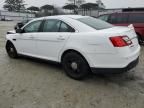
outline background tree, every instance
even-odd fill
[[[30,7],[26,9],[29,10],[32,12],[38,11],[41,10],[37,7],[33,6]]]
[[[79,7],[82,9],[83,9],[85,15],[87,12],[88,11],[90,11],[90,16],[91,14],[91,10],[94,9],[98,9],[98,4],[94,3],[87,3],[83,4]]]
[[[6,0],[5,2],[5,6],[4,4],[3,8],[8,10],[9,11],[21,11],[22,9],[22,12],[25,8],[25,5],[23,0]]]
[[[69,4],[64,6],[63,5],[63,9],[73,10],[79,8],[75,5],[73,4]]]
[[[54,8],[54,6],[50,5],[45,5],[41,7],[41,9],[46,10],[53,10]]]
[[[84,9],[89,9],[87,10],[92,9],[98,9],[98,4],[94,3],[84,3],[86,4],[82,4],[80,7]]]
[[[54,6],[52,5],[47,5],[49,4],[45,5],[41,7],[40,8],[41,11],[43,16],[49,16],[53,14],[54,10]]]
[[[68,3],[66,4],[73,4],[78,6],[78,8],[81,4],[85,3],[85,0],[68,0]]]
[[[72,11],[76,14],[77,14],[76,8],[77,10],[78,8],[78,6],[73,4],[68,4],[64,6],[63,5],[63,9],[71,10]]]
[[[105,9],[106,8],[104,4],[101,0],[97,0],[96,3],[98,4],[98,8],[101,9]]]

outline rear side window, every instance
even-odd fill
[[[121,24],[129,22],[128,21],[128,14],[112,14],[110,19],[110,23],[115,24]]]
[[[59,32],[75,32],[75,30],[71,27],[65,23],[63,22],[62,21],[60,27]]]
[[[44,32],[58,32],[59,30],[59,26],[60,28],[61,21],[53,19],[49,19],[51,20],[46,20],[44,24],[43,31]]]
[[[44,32],[75,32],[75,30],[67,24],[62,21],[55,19],[48,19],[50,20],[46,20],[44,24],[43,31]]]
[[[135,14],[129,14],[129,23],[144,23],[144,14],[137,13]]]

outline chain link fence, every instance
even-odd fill
[[[5,21],[19,21],[31,19],[35,18],[35,14],[28,13],[16,12],[12,12],[0,10],[0,20]]]

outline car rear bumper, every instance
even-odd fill
[[[92,72],[95,73],[121,73],[126,72],[134,68],[138,65],[139,61],[139,56],[138,58],[127,65],[126,67],[122,68],[91,68]]]

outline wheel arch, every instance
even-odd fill
[[[78,54],[83,58],[84,58],[84,61],[85,59],[88,64],[90,68],[90,61],[88,57],[83,53],[77,50],[73,49],[68,49],[64,51],[63,52],[60,57],[60,60],[58,61],[62,62],[62,60],[65,54],[72,52],[74,52]]]
[[[6,46],[9,44],[15,45],[9,40],[6,41]]]
[[[8,44],[12,44],[17,52],[17,49],[14,44],[11,40],[7,40],[6,43],[5,48],[6,48]]]

